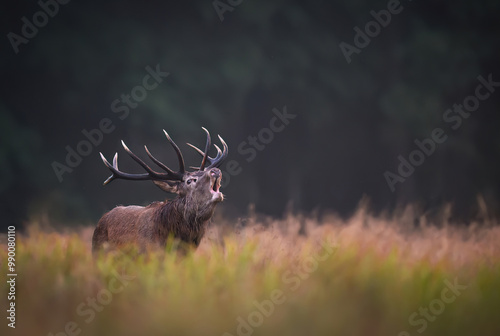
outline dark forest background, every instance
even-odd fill
[[[23,16],[31,22],[42,6],[36,1],[2,2],[1,17],[0,166],[0,215],[2,228],[41,217],[67,224],[95,222],[106,211],[118,204],[144,204],[165,198],[165,194],[150,182],[117,181],[103,188],[102,183],[110,174],[98,155],[101,151],[110,161],[117,150],[122,171],[142,172],[121,147],[121,138],[137,154],[146,159],[143,144],[174,169],[178,168],[175,154],[162,133],[164,128],[180,146],[189,165],[198,165],[199,157],[184,143],[204,144],[203,126],[210,130],[215,144],[218,133],[228,142],[230,158],[239,164],[241,173],[227,176],[228,167],[222,166],[227,179],[223,191],[228,197],[219,210],[229,215],[242,216],[253,203],[257,212],[280,216],[288,209],[296,211],[332,211],[347,217],[364,198],[374,211],[391,211],[404,204],[416,204],[428,213],[452,203],[454,216],[465,221],[477,215],[479,204],[486,207],[492,216],[498,215],[500,152],[500,92],[493,92],[455,131],[443,119],[445,111],[474,93],[480,76],[500,82],[500,2],[495,0],[401,1],[401,11],[358,53],[353,53],[349,64],[340,47],[341,41],[354,45],[355,26],[364,31],[366,23],[375,20],[370,12],[388,9],[388,1],[218,1],[229,9],[219,16],[212,1],[73,1],[59,5],[58,12],[15,52],[7,34],[22,34]],[[383,174],[387,171],[397,173],[400,155],[407,159],[416,146],[414,141],[430,137],[434,128],[442,128],[448,137],[403,183],[396,183],[392,192]],[[82,131],[96,129],[104,118],[110,119],[114,127],[71,172],[64,173],[60,182],[53,169],[54,161],[66,165],[67,145],[74,150],[85,137]],[[143,82],[148,67],[157,67],[170,74],[122,119],[110,108],[113,102]],[[248,162],[249,155],[237,150],[241,143],[270,125],[274,109],[284,110],[297,116]]]

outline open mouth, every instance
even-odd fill
[[[221,182],[221,176],[218,176],[218,177],[214,179],[212,186],[212,191],[217,193],[217,191],[218,193],[220,188]]]

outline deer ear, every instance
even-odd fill
[[[164,191],[169,193],[173,193],[177,194],[179,192],[178,189],[179,182],[160,181],[154,180],[153,179],[153,183],[157,186]]]

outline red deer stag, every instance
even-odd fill
[[[117,154],[115,154],[112,166],[100,152],[101,157],[105,165],[111,170],[112,174],[104,183],[105,185],[116,179],[135,180],[152,180],[154,184],[164,191],[178,195],[175,199],[162,202],[155,202],[145,207],[137,206],[118,206],[102,216],[93,234],[92,243],[92,248],[95,253],[105,245],[118,246],[126,244],[136,244],[141,251],[151,248],[165,248],[167,239],[170,235],[184,243],[197,247],[204,235],[208,223],[214,212],[216,205],[223,200],[223,194],[219,191],[222,175],[218,168],[228,154],[228,146],[219,135],[223,150],[216,145],[217,155],[213,158],[208,156],[211,140],[209,132],[203,128],[207,135],[206,147],[204,151],[188,143],[193,148],[203,157],[200,166],[193,172],[186,172],[182,154],[179,148],[165,130],[165,135],[176,152],[179,163],[179,171],[173,171],[153,156],[145,146],[146,153],[155,164],[165,171],[161,173],[155,171],[129,150],[122,140],[122,144],[125,150],[147,173],[133,174],[123,172],[118,169]]]

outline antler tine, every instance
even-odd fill
[[[185,143],[189,146],[196,150],[200,155],[204,156],[204,152],[202,150],[195,146],[190,143]]]
[[[215,158],[214,157],[212,161],[214,160],[218,160],[222,154],[222,152],[220,148],[215,144],[213,145],[215,146],[217,150],[217,154]]]
[[[106,179],[103,184],[104,185],[108,184],[109,183],[116,178],[113,169],[114,168],[118,169],[117,164],[117,154],[119,153],[115,153],[115,155],[113,159],[113,165],[110,164],[101,152],[99,152],[100,156],[104,163],[109,169],[113,171],[113,174]]]
[[[220,156],[218,152],[218,154],[216,158],[212,161],[209,167],[210,168],[219,167],[228,155],[228,147],[226,143],[220,135],[218,135],[218,137],[221,142],[223,146],[222,154]],[[219,151],[220,153],[220,149],[218,149]]]
[[[102,184],[105,185],[117,178],[120,178],[130,180],[147,180],[151,179],[150,175],[146,173],[140,174],[130,174],[122,172],[118,170],[118,165],[117,161],[118,157],[118,153],[115,154],[113,161],[113,165],[110,164],[101,152],[100,153],[101,158],[106,166],[112,171],[112,175]]]
[[[204,153],[203,157],[199,170],[202,171],[204,170],[206,162],[208,156],[208,152],[210,148],[211,144],[211,139],[210,134],[206,128],[202,127],[202,129],[206,132],[207,136],[207,139]]]
[[[184,174],[185,172],[185,166],[183,157],[181,152],[179,148],[171,138],[168,133],[164,130],[163,130],[168,140],[176,152],[178,158],[179,164],[179,174]]]
[[[215,158],[209,157],[208,154],[206,159],[209,161],[209,166],[206,168],[216,168],[220,166],[225,158],[227,157],[228,153],[228,147],[226,143],[220,135],[218,137],[221,142],[223,146],[223,150],[221,152],[221,150],[215,143],[214,146],[215,146],[217,150],[217,154]],[[186,144],[188,145],[194,149],[201,155],[202,155],[204,158],[207,152],[206,151],[204,152],[200,149],[193,145],[189,143]],[[191,168],[200,169],[201,171],[201,165],[200,168],[194,167]]]
[[[113,167],[115,167],[118,171],[118,153],[116,152],[113,159]]]
[[[122,145],[127,153],[128,153],[130,157],[145,169],[150,176],[155,179],[161,179],[161,180],[170,178],[173,177],[168,174],[160,173],[156,172],[153,170],[144,162],[131,151],[130,150],[126,145],[122,139]]]
[[[146,145],[144,146],[145,150],[150,159],[161,168],[165,170],[170,175],[173,177],[178,177],[179,180],[182,180],[182,174],[175,172],[168,167],[160,161],[153,156],[148,149]]]
[[[214,145],[217,150],[217,154],[215,158],[213,158],[209,156],[207,156],[207,159],[209,163],[209,166],[207,167],[212,167],[212,164],[221,157],[222,153],[221,149],[215,144]],[[189,143],[186,144],[191,147],[197,151],[201,156],[204,156],[204,152],[202,150],[195,146]],[[199,167],[189,167],[191,168],[199,170]]]

